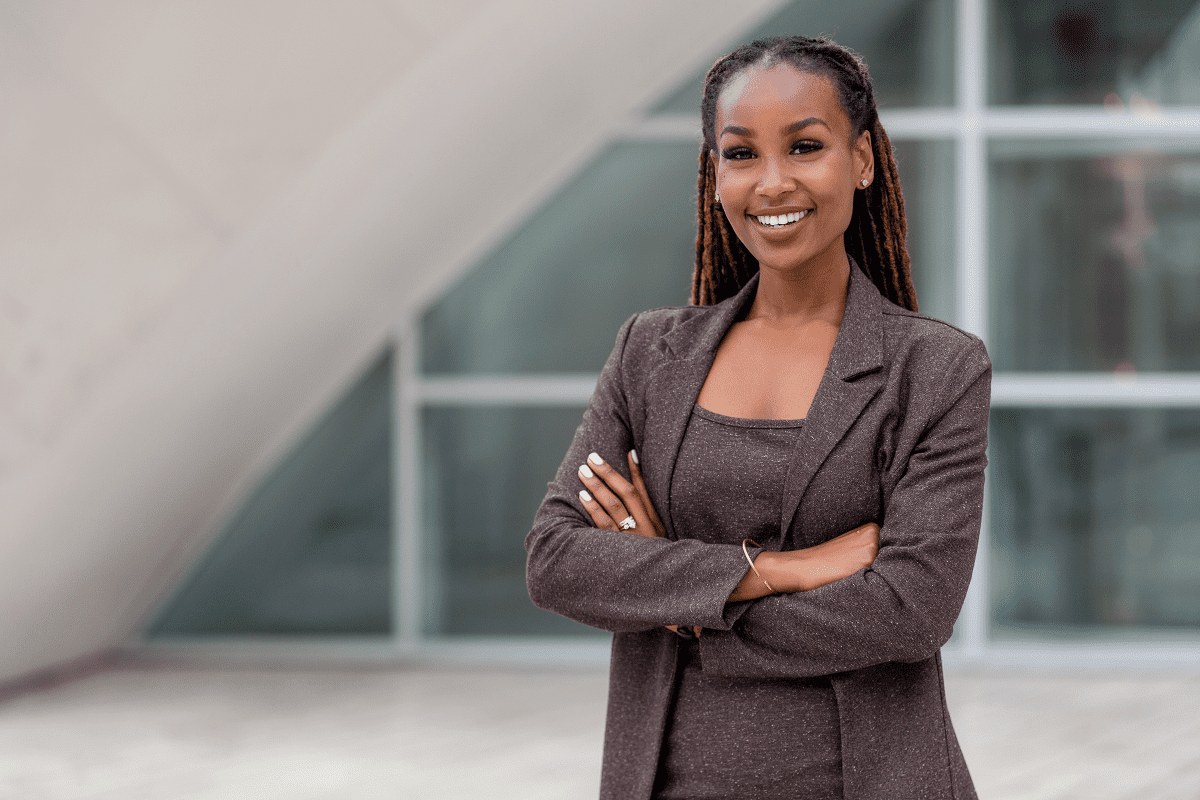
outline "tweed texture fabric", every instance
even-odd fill
[[[736,797],[740,800],[840,800],[842,793],[840,738],[836,700],[829,679],[769,679],[707,676],[697,640],[691,639],[681,650],[675,690],[653,800],[701,800]],[[801,420],[757,420],[726,417],[695,406],[682,442],[671,484],[670,502],[678,535],[707,542],[739,544],[747,536],[768,547],[778,546],[784,478],[802,429]],[[777,734],[788,730],[791,743],[788,759],[777,759]]]
[[[793,678],[829,677],[839,708],[844,797],[848,800],[971,800],[976,796],[946,709],[940,655],[965,597],[977,548],[983,496],[991,367],[982,341],[952,326],[900,308],[884,299],[866,276],[852,264],[847,304],[837,339],[784,480],[778,546],[784,549],[810,547],[869,521],[881,524],[879,555],[871,567],[819,589],[738,603],[725,602],[747,569],[740,546],[681,537],[671,514],[670,487],[679,449],[696,400],[725,331],[748,310],[757,289],[757,277],[734,297],[713,306],[659,309],[635,315],[623,325],[580,426],[525,539],[530,598],[540,607],[614,633],[601,788],[604,800],[647,800],[653,791],[682,639],[661,626],[667,622],[704,627],[699,643],[703,672],[710,677]],[[636,447],[651,499],[668,532],[656,539],[594,528],[578,499],[577,468],[593,450],[624,472],[625,454]],[[779,731],[778,758],[789,758],[790,731]]]

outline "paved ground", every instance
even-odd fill
[[[27,693],[0,703],[0,798],[24,800],[157,800],[425,798],[570,799],[596,796],[606,675],[594,670],[428,668],[393,670],[319,671],[116,669],[50,689]],[[982,800],[1084,799],[1195,800],[1200,797],[1200,676],[1165,673],[1037,673],[991,670],[948,673],[948,692],[957,729]]]

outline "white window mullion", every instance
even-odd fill
[[[394,397],[396,411],[394,436],[395,444],[394,504],[393,571],[393,616],[394,638],[399,649],[407,653],[415,652],[420,643],[423,581],[421,571],[421,537],[419,513],[421,482],[419,431],[420,401],[415,390],[419,383],[417,329],[417,322],[408,325],[398,338],[394,371],[396,391]]]
[[[956,49],[958,125],[956,143],[956,194],[958,202],[956,257],[956,323],[987,341],[987,284],[986,131],[984,126],[986,109],[986,10],[984,0],[958,0]],[[971,583],[959,620],[961,635],[961,653],[971,661],[986,657],[989,614],[987,584],[989,565],[989,507],[985,501],[979,548]]]
[[[598,378],[596,374],[519,375],[478,375],[445,377],[415,376],[411,390],[416,403],[442,406],[487,405],[510,405],[541,406],[586,405],[594,391]]]
[[[1118,373],[1000,373],[993,378],[992,407],[1079,407],[1138,408],[1193,407],[1200,406],[1200,373],[1146,373],[1125,375]]]

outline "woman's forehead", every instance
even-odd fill
[[[753,65],[730,78],[719,94],[717,104],[717,118],[725,123],[736,117],[755,116],[761,113],[792,113],[810,117],[810,111],[821,111],[819,115],[832,125],[838,124],[834,119],[828,119],[834,109],[843,124],[848,124],[835,87],[829,77],[813,72],[800,70],[788,63],[777,63],[768,67]]]

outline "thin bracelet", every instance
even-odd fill
[[[748,552],[747,544],[755,545],[753,546],[762,548],[757,542],[747,538],[742,542],[743,552],[750,567],[754,573],[764,584],[769,591],[774,595],[775,591],[757,569],[754,564],[753,560]]]

